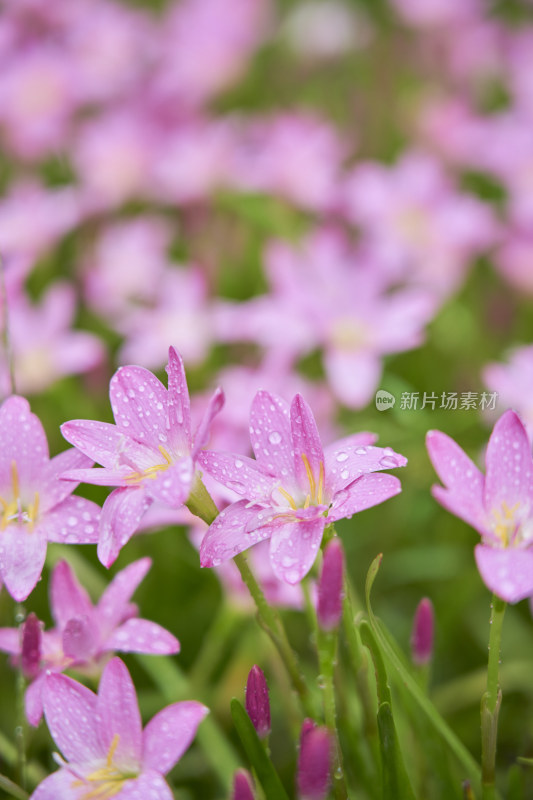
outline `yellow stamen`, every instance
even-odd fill
[[[281,487],[278,487],[278,491],[283,495],[288,502],[291,507],[292,508],[296,510],[297,506],[293,498],[286,490]]]
[[[321,505],[323,500],[324,478],[324,462],[321,460],[319,468],[319,476],[317,498],[317,504]]]
[[[311,498],[310,494],[307,494],[304,504],[303,508],[306,509],[308,508],[310,504]]]
[[[15,499],[20,498],[20,489],[19,484],[18,471],[16,461],[13,460],[11,463],[12,483],[13,487],[13,495]]]
[[[108,769],[111,766],[114,754],[118,746],[120,740],[120,736],[117,732],[113,737],[109,750],[107,757],[107,765]]]
[[[106,800],[118,794],[122,789],[125,781],[137,777],[136,773],[128,774],[122,773],[113,762],[114,756],[120,740],[120,734],[115,734],[111,742],[106,759],[106,765],[92,772],[83,779],[77,780],[72,782],[72,787],[78,788],[87,785],[88,791],[81,796],[80,800]],[[89,784],[98,784],[91,788]]]
[[[164,459],[165,463],[155,465],[148,467],[143,472],[135,471],[125,476],[125,480],[130,483],[136,483],[141,481],[146,478],[155,479],[159,472],[167,470],[172,464],[172,458],[166,449],[159,444],[158,448]]]
[[[305,468],[311,491],[311,498],[315,500],[316,485],[313,473],[308,459],[305,453],[302,453],[301,457],[304,463]]]

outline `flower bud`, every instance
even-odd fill
[[[40,670],[41,654],[41,624],[34,612],[31,612],[21,627],[22,638],[21,653],[21,666],[23,674],[28,680],[32,680],[36,678]]]
[[[256,665],[251,669],[247,680],[245,702],[246,710],[260,738],[264,738],[269,735],[271,726],[269,697],[267,684],[263,671]]]
[[[255,795],[253,790],[253,786],[251,778],[248,772],[243,769],[239,769],[235,774],[234,778],[232,800],[255,800]]]
[[[330,770],[332,745],[331,736],[327,728],[323,726],[316,726],[312,720],[306,719],[302,726],[300,741],[300,750],[298,762],[298,768],[297,783],[300,800],[324,800],[328,793],[330,785]]]
[[[415,665],[420,666],[426,665],[431,661],[433,650],[434,628],[434,611],[432,603],[428,598],[423,598],[420,602],[415,613],[411,639],[412,659]]]
[[[339,538],[333,538],[325,548],[322,569],[318,589],[318,604],[317,613],[319,625],[323,630],[328,631],[335,629],[339,624],[342,614],[344,563],[343,547]]]

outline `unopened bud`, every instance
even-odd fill
[[[41,624],[36,615],[32,612],[28,616],[22,626],[21,665],[22,671],[24,675],[28,680],[32,680],[36,678],[40,670],[41,654]]]
[[[248,772],[243,769],[239,769],[235,774],[234,778],[232,800],[255,800],[255,795],[251,778]]]
[[[302,726],[300,741],[297,782],[300,800],[324,800],[328,793],[330,785],[330,776],[332,745],[331,734],[325,726],[316,726],[312,720],[306,719]]]
[[[255,664],[250,671],[247,681],[245,703],[246,710],[260,738],[264,738],[269,735],[271,726],[269,697],[267,684],[263,671]]]
[[[423,598],[420,602],[416,610],[414,618],[411,640],[412,658],[415,665],[420,666],[428,664],[431,660],[433,651],[434,629],[434,611],[432,603],[428,598]]]
[[[342,543],[338,538],[333,538],[325,548],[322,569],[318,589],[318,605],[317,614],[320,627],[327,631],[335,629],[339,624],[342,614],[344,567],[344,555]]]

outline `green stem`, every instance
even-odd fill
[[[283,625],[277,611],[267,602],[263,592],[249,566],[244,552],[234,556],[234,561],[256,605],[259,622],[270,637],[278,650],[295,690],[299,696],[304,712],[307,716],[314,717],[314,708],[307,685],[298,665],[295,654],[290,645]]]
[[[27,792],[4,775],[0,774],[0,788],[4,790],[8,794],[18,800],[28,800],[29,796]]]
[[[347,800],[347,793],[341,751],[337,728],[336,700],[335,695],[334,678],[337,644],[337,629],[330,631],[320,631],[318,653],[324,709],[324,718],[334,742],[333,765],[333,787],[336,800]]]
[[[489,637],[487,679],[487,688],[481,703],[482,755],[482,800],[492,800],[496,797],[495,780],[495,767],[498,718],[502,695],[499,680],[501,649],[501,640],[503,620],[506,607],[506,602],[493,595],[491,607],[490,632]]]

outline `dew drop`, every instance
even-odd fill
[[[281,434],[277,431],[273,431],[269,434],[268,439],[268,441],[273,445],[279,444],[281,441]]]
[[[348,458],[348,454],[345,452],[341,452],[337,454],[336,459],[339,462],[343,462],[347,460]]]

